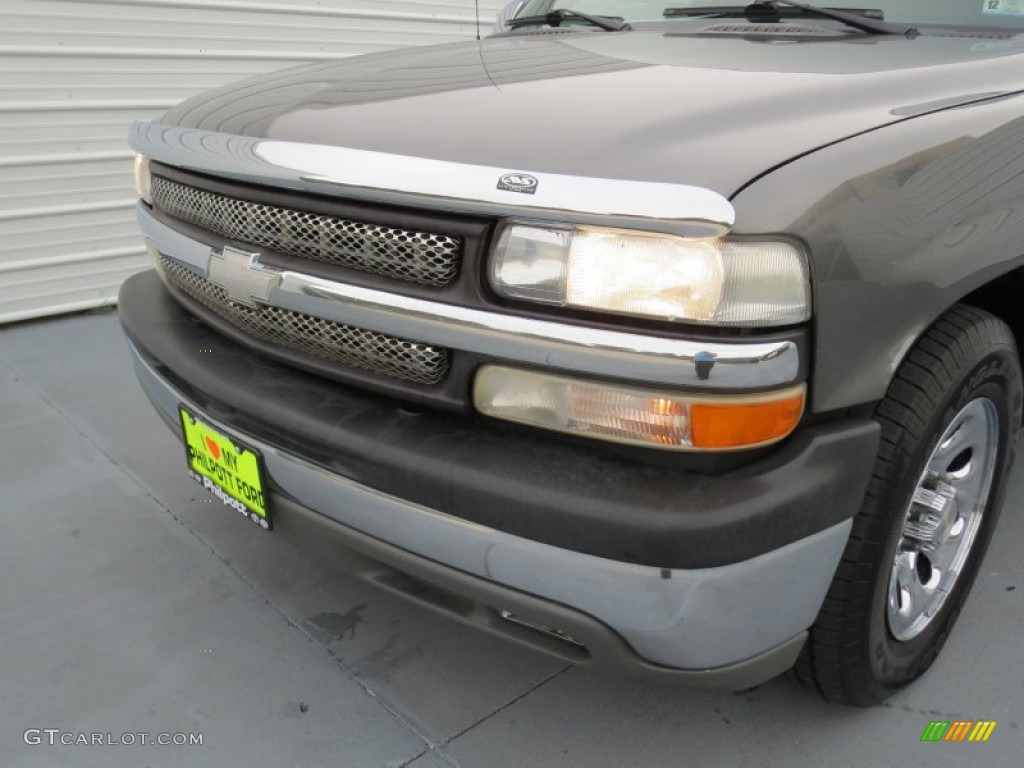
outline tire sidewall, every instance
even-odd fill
[[[891,508],[873,591],[868,629],[868,652],[873,681],[881,697],[919,677],[933,662],[956,620],[973,583],[992,537],[1002,504],[1008,471],[1012,463],[1021,416],[1021,379],[1015,350],[1011,344],[993,347],[961,369],[961,374],[932,414],[918,414],[928,420],[923,434],[905,465],[898,485],[889,498],[879,500]],[[937,615],[919,635],[907,641],[897,641],[889,631],[887,616],[888,591],[892,565],[901,538],[906,512],[925,465],[946,428],[966,404],[980,397],[987,397],[995,405],[999,430],[996,463],[980,526],[956,584]]]

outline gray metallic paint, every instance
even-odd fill
[[[1024,38],[921,37],[914,39],[853,36],[772,44],[771,39],[703,38],[674,34],[663,26],[634,32],[507,36],[475,42],[393,52],[298,68],[257,78],[188,100],[168,113],[166,123],[258,138],[332,145],[517,170],[699,186],[733,200],[738,233],[788,233],[804,239],[813,255],[816,345],[813,379],[813,410],[828,411],[879,399],[911,343],[943,310],[979,285],[1021,264],[1024,236],[1024,102],[1014,95],[1024,89]],[[680,22],[672,30],[696,29]]]
[[[735,197],[740,232],[785,231],[802,238],[812,253],[816,335],[812,381],[814,410],[828,411],[882,398],[892,375],[917,337],[947,308],[977,288],[1024,263],[1024,95],[981,102],[902,123],[837,144],[790,163],[755,182]]]
[[[650,31],[618,33],[578,33],[555,37],[524,35],[397,51],[298,68],[248,80],[189,99],[166,113],[163,123],[262,139],[328,145],[515,170],[526,167],[543,173],[693,185],[729,196],[757,174],[816,147],[906,118],[901,112],[932,103],[957,103],[1024,87],[1015,66],[1021,43],[957,38],[817,38],[781,45],[735,37],[700,38]],[[669,28],[681,31],[695,28],[680,21]]]

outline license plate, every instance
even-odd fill
[[[264,486],[262,459],[258,452],[223,434],[194,415],[183,406],[178,406],[184,436],[189,474],[197,483],[209,491],[228,507],[240,512],[265,530],[273,528]]]

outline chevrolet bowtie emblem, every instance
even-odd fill
[[[281,282],[281,273],[263,266],[258,261],[258,254],[245,252],[226,245],[221,252],[211,251],[207,273],[208,280],[224,289],[227,293],[230,300],[253,309],[257,308],[257,302],[265,304],[269,302],[270,294]]]

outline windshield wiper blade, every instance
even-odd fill
[[[667,8],[664,13],[665,17],[682,16],[726,16],[737,15],[747,17],[770,15],[778,16],[781,9],[777,6],[787,6],[799,10],[802,14],[819,16],[836,20],[856,29],[874,34],[887,35],[898,35],[912,38],[920,34],[914,26],[886,22],[880,18],[872,18],[876,13],[880,17],[882,13],[874,11],[860,13],[811,5],[790,0],[758,0],[746,6],[717,6],[682,8]]]
[[[543,15],[529,16],[510,19],[508,26],[513,29],[520,26],[535,25],[548,25],[558,28],[564,20],[576,20],[583,21],[607,31],[619,31],[628,30],[632,27],[621,18],[589,14],[567,9],[554,9]]]
[[[782,5],[799,9],[805,13],[817,15],[841,21],[851,27],[863,31],[889,35],[901,35],[909,37],[916,37],[919,33],[915,27],[908,25],[898,24],[867,18],[836,9],[826,8],[788,0],[768,0],[768,4],[773,6]]]

